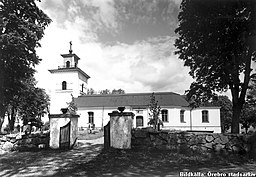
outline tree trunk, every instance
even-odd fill
[[[248,134],[248,129],[249,129],[246,125],[245,129],[245,133]]]
[[[6,110],[3,104],[1,102],[0,104],[0,133],[1,133],[3,122],[4,124]],[[1,88],[0,91],[1,93]]]
[[[2,131],[2,126],[5,118],[5,114],[4,111],[0,111],[0,133],[2,132],[1,129]]]
[[[11,112],[11,116],[9,120],[9,126],[11,133],[14,129],[14,125],[16,117],[15,114],[16,116],[16,112],[14,107],[12,107]]]
[[[4,63],[2,57],[2,43],[0,43],[0,133],[1,133],[3,122],[4,122],[5,114],[4,96]],[[0,28],[0,31],[2,35],[2,28]]]
[[[231,129],[231,133],[235,133],[236,134],[240,133],[240,116],[242,108],[242,104],[238,102],[239,103],[233,103],[233,109],[232,107],[233,112],[232,119]]]

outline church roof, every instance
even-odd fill
[[[75,98],[75,103],[76,103],[78,107],[112,107],[129,106],[133,107],[142,108],[148,107],[152,93],[131,93],[127,94],[116,94],[94,95],[86,95],[80,96],[77,98]],[[158,105],[163,107],[164,106],[185,107],[186,107],[190,104],[184,99],[184,97],[178,94],[171,92],[158,92],[154,93],[156,101],[158,101]]]
[[[73,53],[68,53],[70,54],[62,54],[60,55],[64,58],[69,57],[73,57],[73,55],[75,59],[79,60],[80,59],[77,55]]]
[[[63,68],[55,69],[47,70],[51,73],[64,72],[79,72],[80,73],[85,77],[89,79],[91,77],[84,72],[84,71],[77,67],[72,67],[70,68]]]

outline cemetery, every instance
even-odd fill
[[[205,1],[179,0],[155,1],[116,1],[112,0],[98,1],[65,1],[5,0],[0,2],[1,19],[0,32],[0,176],[6,177],[51,176],[69,177],[74,176],[132,176],[136,177],[145,176],[205,176],[212,177],[226,176],[231,177],[256,176],[256,1],[250,0]],[[69,51],[57,57],[69,41]],[[85,60],[82,60],[73,50],[73,46]],[[53,26],[46,30],[52,22]]]
[[[185,170],[200,170],[201,167],[211,171],[217,168],[224,173],[234,172],[250,168],[256,164],[252,159],[255,158],[255,134],[251,135],[242,135],[193,132],[185,132],[160,130],[156,130],[151,127],[139,129],[132,128],[133,113],[118,109],[109,114],[110,118],[110,122],[104,127],[104,137],[93,140],[74,141],[77,137],[78,133],[77,124],[73,123],[73,128],[70,127],[70,131],[69,135],[74,134],[69,138],[68,148],[61,145],[61,140],[56,140],[57,136],[50,135],[51,129],[60,137],[61,128],[74,119],[76,123],[78,117],[67,113],[52,116],[53,122],[49,125],[53,125],[47,133],[25,135],[21,137],[9,136],[1,137],[1,149],[10,151],[0,156],[0,164],[5,160],[4,171],[0,172],[0,175],[15,173],[15,170],[9,171],[7,165],[15,168],[18,175],[21,172],[28,174],[60,176],[65,175],[84,176],[119,175],[128,174],[133,175],[169,174],[171,173],[176,174]],[[19,165],[12,165],[13,161],[20,162],[23,158],[26,162],[25,168]],[[55,144],[51,144],[52,139],[54,139]],[[33,171],[33,167],[40,170]],[[43,166],[40,162],[44,162]],[[34,161],[35,157],[38,160]],[[55,164],[54,166],[49,164]]]

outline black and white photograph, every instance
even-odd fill
[[[0,176],[7,177],[57,177],[72,176],[91,177],[97,176],[130,177],[249,177],[256,176],[256,0],[0,0]]]

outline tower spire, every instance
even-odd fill
[[[70,41],[69,44],[70,44],[70,48],[69,53],[72,54],[72,41]]]

